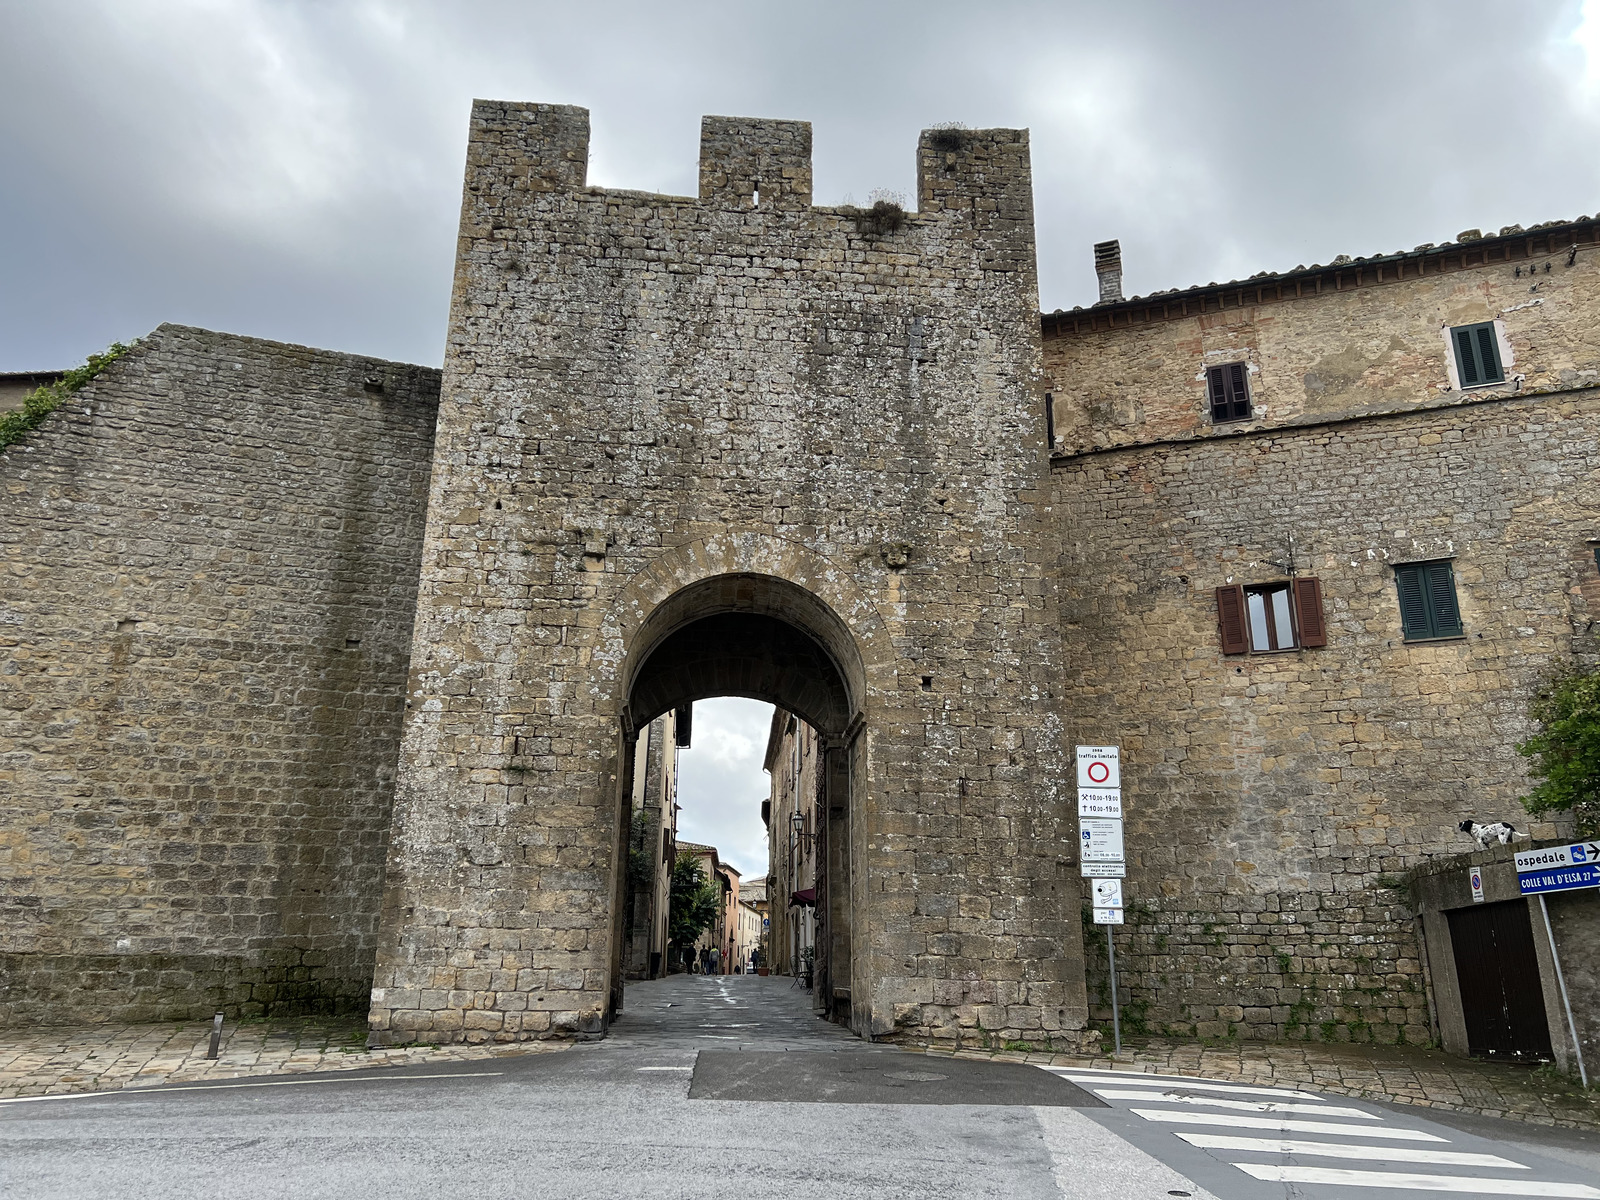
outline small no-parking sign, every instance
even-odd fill
[[[1108,789],[1120,789],[1120,777],[1119,746],[1077,746],[1076,751],[1078,784],[1079,788]]]
[[[1481,903],[1485,900],[1482,875],[1481,870],[1475,868],[1470,871],[1470,879],[1473,901]]]

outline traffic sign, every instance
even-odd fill
[[[1077,766],[1077,780],[1079,788],[1120,788],[1120,752],[1118,746],[1076,746]]]
[[[1078,791],[1078,817],[1115,818],[1120,819],[1123,815],[1120,789],[1089,789],[1080,787]]]
[[[1123,840],[1123,825],[1120,819],[1082,818],[1080,822],[1081,857],[1084,862],[1125,862]]]
[[[1093,923],[1104,925],[1124,924],[1124,910],[1120,908],[1103,908],[1095,907],[1093,911]]]
[[[1600,845],[1593,841],[1562,846],[1551,846],[1540,849],[1516,852],[1514,857],[1518,874],[1556,867],[1600,863]]]
[[[1519,883],[1521,894],[1526,895],[1594,887],[1600,887],[1600,863],[1588,862],[1574,865],[1553,867],[1526,873],[1519,873]]]
[[[1121,879],[1095,879],[1091,885],[1094,908],[1123,908],[1122,887]]]
[[[1470,881],[1474,903],[1482,902],[1485,900],[1482,872],[1475,868],[1470,871]]]
[[[1086,878],[1124,878],[1126,874],[1126,866],[1124,861],[1108,862],[1080,861],[1081,877]]]

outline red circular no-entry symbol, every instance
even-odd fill
[[[1090,763],[1086,772],[1090,780],[1095,783],[1105,783],[1109,778],[1109,767],[1105,762],[1098,761]]]

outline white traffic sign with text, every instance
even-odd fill
[[[1125,862],[1122,821],[1118,819],[1082,818],[1079,823],[1082,847],[1081,858],[1086,862]]]
[[[1120,788],[1120,752],[1118,746],[1078,746],[1076,750],[1077,766],[1077,780],[1079,788]]]
[[[1095,789],[1079,788],[1078,793],[1078,817],[1109,818],[1121,819],[1123,815],[1121,793],[1120,789]]]

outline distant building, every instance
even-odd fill
[[[0,413],[20,408],[26,396],[34,390],[57,382],[64,373],[59,371],[0,373]]]
[[[671,711],[653,720],[636,740],[632,813],[629,835],[627,923],[625,928],[624,969],[628,979],[660,978],[667,973],[668,929],[671,874],[676,857],[677,751],[688,744],[689,722],[680,711]]]
[[[734,964],[737,972],[746,973],[753,971],[761,943],[764,916],[762,911],[748,899],[741,899],[738,903],[736,940]]]
[[[774,711],[763,765],[771,778],[769,799],[762,809],[768,829],[772,926],[770,936],[771,968],[779,974],[804,975],[816,964],[815,914],[820,883],[827,882],[819,875],[817,848],[817,805],[821,787],[819,743],[817,731],[780,707]]]
[[[717,918],[712,927],[702,933],[693,946],[693,961],[704,962],[703,953],[713,948],[718,950],[718,973],[732,973],[731,964],[736,956],[740,889],[740,873],[732,864],[722,861],[715,847],[694,843],[679,843],[680,852],[692,854],[699,860],[706,879],[719,887],[721,895]]]

